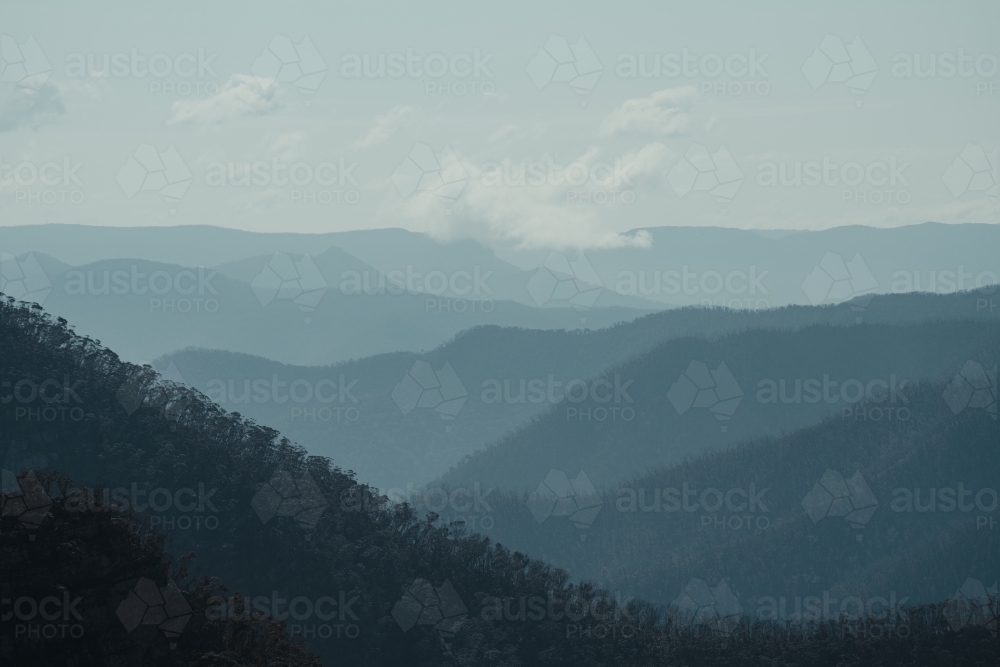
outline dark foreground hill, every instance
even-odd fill
[[[223,667],[270,665],[286,667],[319,667],[319,660],[275,618],[241,614],[213,615],[214,600],[228,596],[224,585],[218,580],[188,575],[189,558],[175,559],[165,552],[163,535],[151,529],[140,515],[129,511],[101,512],[81,511],[72,481],[49,474],[29,473],[18,478],[8,474],[3,494],[4,539],[0,546],[0,566],[4,606],[0,653],[3,664],[22,667],[60,665],[145,665]],[[25,514],[41,520],[25,530]]]
[[[816,627],[782,628],[755,624],[733,629],[701,617],[663,616],[656,608],[638,602],[622,603],[588,584],[570,585],[566,574],[477,537],[466,537],[417,519],[411,508],[390,504],[325,459],[307,456],[274,431],[221,410],[196,393],[159,380],[150,368],[135,368],[40,310],[0,301],[0,369],[6,382],[0,455],[5,468],[3,503],[5,564],[18,559],[35,567],[14,568],[3,581],[10,588],[44,582],[64,598],[91,570],[58,571],[64,564],[83,563],[139,528],[98,529],[124,512],[135,511],[153,531],[164,532],[170,554],[196,554],[191,572],[213,575],[251,597],[257,617],[289,621],[326,664],[429,665],[807,664],[928,664],[928,658],[955,664],[994,664],[997,646],[980,622],[949,627],[945,608],[915,610],[906,636],[877,640],[866,634],[869,624],[840,617]],[[239,598],[192,599],[191,590],[183,590],[184,604],[170,588],[164,564],[131,568],[130,559],[160,558],[155,548],[140,554],[119,550],[114,587],[101,588],[77,610],[95,609],[95,617],[83,617],[95,633],[115,622],[153,639],[155,650],[184,651],[205,622],[173,623],[188,613],[204,613],[206,620],[228,619],[245,611]],[[66,638],[54,639],[52,661],[61,664],[159,664],[153,656],[136,661],[118,656],[92,661]],[[33,483],[51,470],[64,470],[80,486],[56,490]],[[310,664],[306,655],[280,662],[263,658],[195,663],[237,665]],[[47,571],[31,544],[52,544],[59,559]],[[4,627],[4,650],[25,651],[16,629]],[[244,648],[273,626],[251,626],[242,640]],[[76,536],[49,532],[70,530],[69,522],[84,528]],[[27,600],[18,612],[34,619]],[[531,613],[517,613],[522,602]],[[77,516],[66,518],[67,504]]]

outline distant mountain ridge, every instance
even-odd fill
[[[616,307],[578,311],[572,308],[542,308],[470,294],[455,298],[427,291],[424,274],[417,274],[418,280],[397,290],[381,273],[335,247],[314,256],[275,254],[243,260],[217,268],[184,266],[133,259],[106,260],[73,267],[38,252],[5,259],[5,274],[31,273],[32,292],[13,291],[17,297],[40,301],[51,311],[76,323],[79,331],[115,346],[123,357],[143,362],[188,346],[232,350],[299,364],[324,364],[393,351],[419,351],[433,348],[463,330],[486,323],[543,329],[603,328],[650,311]],[[458,284],[473,290],[477,274],[471,273]],[[382,285],[382,289],[363,290],[366,285]]]
[[[713,227],[668,226],[644,229],[651,242],[649,247],[594,248],[581,253],[603,288],[595,305],[642,307],[701,305],[762,308],[794,304],[827,304],[864,294],[921,291],[946,293],[982,287],[994,294],[1000,273],[1000,258],[993,249],[1000,246],[1000,224],[943,224],[930,222],[894,228],[846,226],[817,231],[772,232]],[[441,244],[427,235],[398,229],[362,230],[322,234],[260,233],[206,226],[112,228],[75,225],[0,227],[0,249],[14,255],[37,250],[74,265],[128,256],[189,266],[214,266],[276,252],[318,254],[335,246],[380,271],[405,270],[409,266],[420,273],[470,271],[491,272],[495,298],[536,306],[553,306],[559,302],[528,290],[528,282],[540,267],[580,260],[578,251],[491,249],[469,240]]]
[[[554,428],[574,429],[566,421],[566,406],[577,408],[580,420],[597,408],[661,409],[672,415],[675,410],[662,395],[678,377],[656,376],[656,365],[643,368],[642,355],[658,345],[676,340],[673,349],[712,345],[711,340],[746,332],[787,337],[789,332],[816,325],[833,325],[827,336],[836,343],[842,334],[859,341],[861,334],[851,332],[860,319],[867,324],[907,325],[937,321],[1000,322],[1000,311],[978,308],[978,294],[956,295],[896,295],[873,298],[862,311],[853,303],[818,308],[799,306],[760,312],[689,308],[659,312],[605,329],[586,331],[535,331],[506,327],[484,327],[468,330],[429,352],[386,354],[324,367],[292,366],[261,358],[210,350],[184,350],[155,360],[161,373],[173,366],[186,383],[224,406],[282,431],[312,453],[331,456],[381,489],[421,487],[470,454],[475,453],[540,419]],[[454,419],[444,419],[434,407],[409,409],[397,391],[419,362],[436,374],[450,367],[466,394]],[[682,423],[706,417],[707,442],[744,433],[736,420],[732,434],[723,434],[708,410],[695,409]],[[648,376],[663,403],[649,403],[636,392]],[[627,462],[626,472],[644,469],[644,463],[615,454],[603,468]],[[573,401],[594,389],[600,399],[609,391],[611,404]],[[468,476],[468,482],[489,486],[495,478],[492,473]],[[517,457],[518,464],[532,461],[549,446],[541,443],[536,451]],[[641,370],[639,375],[619,371],[626,363]],[[296,381],[299,400],[285,398]],[[675,360],[678,374],[693,358]],[[699,337],[703,342],[678,342],[678,338]],[[528,475],[524,484],[537,484],[534,475]],[[322,384],[322,400],[315,397],[315,389]],[[659,453],[648,461],[666,463]],[[615,404],[616,372],[619,404]],[[568,390],[573,402],[562,399]]]
[[[951,382],[940,381],[909,385],[902,392],[911,411],[909,420],[842,419],[836,416],[780,437],[766,437],[635,477],[586,498],[576,491],[576,503],[592,510],[575,523],[550,510],[541,492],[493,495],[488,511],[470,512],[460,519],[501,543],[540,558],[562,563],[576,576],[592,579],[616,591],[668,604],[694,579],[715,585],[724,580],[746,612],[768,614],[777,600],[783,600],[778,619],[789,620],[805,613],[803,598],[905,598],[912,604],[951,597],[970,576],[990,587],[1000,573],[995,556],[998,545],[997,469],[1000,464],[1000,426],[988,410],[971,406],[956,412],[946,399]],[[973,363],[995,375],[1000,338],[973,352]],[[551,485],[563,470],[571,480],[579,469],[564,467],[538,476]],[[867,413],[881,405],[873,401],[864,407]]]
[[[975,351],[1000,338],[1000,320],[987,321],[933,321],[916,324],[864,324],[848,328],[822,324],[785,331],[751,330],[716,339],[676,338],[601,373],[606,387],[629,381],[628,400],[596,400],[593,394],[577,402],[559,404],[490,446],[468,457],[434,483],[447,488],[479,486],[522,492],[532,491],[548,470],[584,470],[598,489],[646,470],[672,464],[752,438],[781,435],[838,414],[842,419],[868,419],[867,414],[855,414],[854,409],[873,400],[880,419],[897,419],[910,408],[898,399],[907,384],[953,377]],[[890,302],[898,297],[880,297]]]

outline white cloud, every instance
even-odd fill
[[[665,178],[668,172],[667,166],[677,157],[673,152],[663,144],[658,142],[653,142],[646,145],[637,151],[627,153],[622,158],[622,163],[628,166],[628,172],[633,181],[637,183],[644,182],[656,183]]]
[[[520,134],[520,126],[513,124],[506,124],[495,131],[488,139],[488,143],[493,144],[506,142]]]
[[[527,139],[535,140],[540,138],[546,134],[546,126],[540,123],[529,129],[525,129],[515,124],[506,124],[500,127],[487,138],[486,144],[494,147],[498,147],[511,142]]]
[[[291,162],[301,157],[303,147],[305,146],[308,135],[303,131],[294,131],[279,135],[275,140],[271,142],[268,148],[268,154],[272,155],[281,161],[286,162]]]
[[[54,120],[65,113],[66,107],[59,86],[55,80],[51,79],[38,90],[21,89],[5,86],[0,87],[0,132],[11,131],[23,126],[34,128]]]
[[[354,148],[369,148],[382,143],[398,131],[411,123],[416,111],[413,107],[397,105],[384,115],[377,118],[375,123],[364,138],[354,143]]]
[[[697,90],[693,85],[657,91],[648,97],[629,99],[607,116],[600,125],[599,132],[602,136],[630,133],[659,136],[672,136],[685,133],[688,125],[690,109],[697,95]]]
[[[461,161],[469,176],[469,181],[452,207],[442,206],[439,198],[417,196],[404,200],[404,214],[423,223],[431,236],[443,242],[471,238],[487,245],[498,242],[524,250],[538,249],[579,250],[633,246],[648,247],[652,241],[646,232],[628,235],[608,230],[594,206],[574,204],[567,196],[569,187],[564,183],[509,186],[492,184],[490,178],[483,178],[484,172],[466,161]],[[658,144],[652,144],[633,154],[637,162],[634,173],[645,175],[662,166],[666,148]],[[592,148],[574,162],[590,166],[600,160],[599,150]],[[577,193],[600,188],[600,184],[586,183],[575,189]]]
[[[234,74],[215,95],[200,99],[182,100],[173,103],[168,124],[191,123],[217,123],[243,116],[261,116],[277,110],[281,105],[279,97],[279,83],[271,79],[261,78],[240,74]]]

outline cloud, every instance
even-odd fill
[[[488,139],[488,143],[492,144],[505,142],[520,134],[520,127],[514,124],[506,124],[501,127],[492,134]]]
[[[382,143],[402,128],[411,123],[416,111],[413,107],[397,105],[384,115],[377,118],[375,124],[364,138],[354,143],[354,148],[369,148]]]
[[[279,84],[275,80],[234,73],[216,94],[205,98],[178,101],[173,103],[167,124],[200,123],[217,123],[243,116],[262,116],[280,109]]]
[[[508,143],[515,140],[532,139],[537,139],[542,137],[546,132],[545,126],[541,124],[537,124],[529,130],[524,130],[520,126],[513,124],[505,124],[496,130],[487,140],[488,145],[496,146]]]
[[[302,156],[302,148],[306,145],[307,135],[304,131],[294,131],[279,135],[275,140],[271,142],[268,148],[268,153],[276,157],[283,162],[291,162]]]
[[[629,177],[636,183],[657,183],[665,178],[668,172],[667,166],[676,158],[676,154],[660,142],[653,142],[646,145],[637,151],[626,153],[622,158],[622,163],[627,166]]]
[[[598,214],[597,207],[577,204],[568,198],[569,188],[564,182],[508,186],[483,177],[486,172],[464,161],[460,161],[469,176],[467,184],[452,206],[442,206],[440,198],[415,196],[404,200],[404,214],[422,222],[431,236],[442,242],[471,238],[488,245],[497,242],[525,250],[539,249],[576,250],[633,246],[648,247],[652,242],[647,232],[628,235],[608,230]],[[647,175],[663,165],[666,148],[658,144],[652,144],[633,154],[637,162],[634,174]],[[574,162],[590,166],[600,160],[599,150],[592,148]],[[583,191],[602,188],[601,184],[585,183],[572,188],[579,197]]]
[[[0,132],[10,131],[23,127],[36,128],[57,118],[66,112],[66,107],[58,84],[54,80],[50,80],[37,91],[22,88],[0,87]]]
[[[685,133],[689,122],[689,112],[698,92],[693,85],[658,91],[649,97],[628,99],[621,107],[611,112],[601,123],[599,130],[600,136],[610,136],[630,133],[659,136],[672,136]]]

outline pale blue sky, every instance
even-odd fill
[[[261,231],[328,231],[391,226],[523,247],[591,247],[643,242],[621,234],[637,227],[676,225],[817,229],[846,224],[889,226],[922,222],[998,222],[995,150],[1000,139],[999,2],[579,3],[327,3],[174,2],[153,7],[153,3],[3,2],[4,74],[0,89],[0,225],[53,221],[108,225],[212,224]],[[122,53],[127,61],[132,50],[161,66],[196,67],[200,50],[208,66],[202,74],[79,76],[73,65]],[[173,170],[180,199],[165,199],[156,184],[124,166],[144,143],[162,157],[172,145],[189,173]],[[420,68],[446,63],[444,76],[349,77],[353,59],[405,56],[410,49]],[[277,83],[263,53],[277,34],[288,38],[308,69],[326,74],[297,82],[287,69]],[[295,167],[304,185],[231,184],[227,170],[249,163],[269,178]],[[530,184],[495,182],[504,165],[541,165],[546,177]],[[768,185],[769,174],[809,172],[809,162],[820,166],[818,185]],[[858,78],[845,83],[823,68],[824,58],[843,48]],[[421,154],[423,144],[445,170],[443,189],[415,169]],[[661,76],[624,76],[623,65],[642,56],[649,68],[659,53]],[[916,55],[925,70],[933,55],[937,77],[907,76],[901,68]],[[670,76],[664,63],[687,52],[691,76]],[[962,51],[969,76],[947,75]],[[35,64],[36,77],[20,77],[19,56]],[[743,73],[742,62],[753,52],[762,71]],[[566,46],[571,60],[553,74],[551,64]],[[595,175],[568,187],[562,177],[585,173],[580,164]],[[573,83],[558,80],[575,66],[587,70]],[[712,190],[713,177],[726,173],[730,187]],[[33,38],[49,67],[31,58]],[[861,172],[861,183],[846,187],[839,180]],[[479,52],[480,71],[467,73]],[[616,161],[626,179],[613,177]]]

